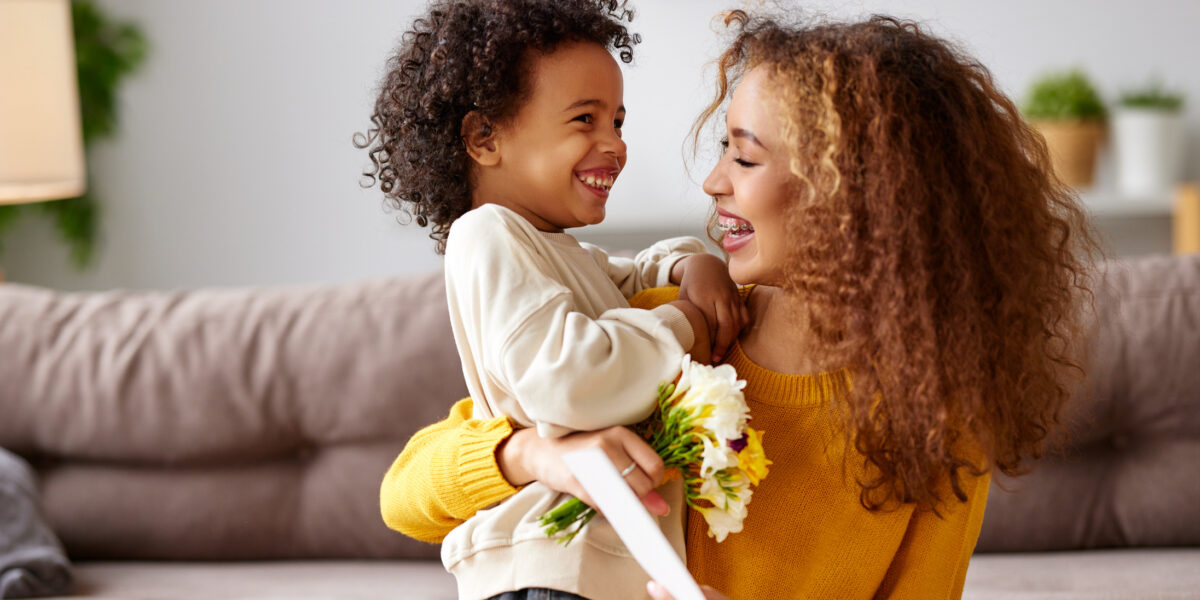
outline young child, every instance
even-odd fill
[[[563,230],[602,222],[609,192],[627,161],[620,129],[625,116],[622,75],[610,49],[628,63],[636,39],[626,31],[624,3],[583,0],[462,0],[436,2],[403,38],[377,102],[369,146],[376,169],[372,174],[394,207],[409,211],[444,251],[447,294],[452,326],[477,419],[501,415],[546,437],[639,422],[653,411],[657,384],[674,376],[684,352],[707,361],[713,336],[718,357],[732,341],[746,314],[724,264],[694,238],[676,238],[656,244],[633,259],[611,257],[597,247],[581,244]],[[605,521],[596,518],[565,548],[545,535],[536,520],[566,497],[535,483],[462,524],[443,541],[442,561],[458,580],[460,598],[547,597],[631,598],[644,596],[646,576]],[[681,300],[649,311],[629,308],[627,298],[639,290],[678,282]],[[673,493],[673,513],[660,524],[683,555],[681,494]],[[617,465],[628,479],[651,478],[634,463]],[[381,498],[406,493],[384,482]],[[471,450],[492,453],[494,446]]]

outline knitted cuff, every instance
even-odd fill
[[[507,419],[497,418],[478,422],[461,429],[461,435],[457,440],[459,448],[456,464],[441,465],[440,469],[453,470],[448,473],[437,473],[439,466],[434,466],[434,475],[440,479],[446,477],[456,481],[461,493],[449,500],[447,507],[452,514],[468,518],[481,509],[492,505],[514,494],[518,490],[505,479],[498,466],[495,454],[498,445],[512,435],[513,430]]]

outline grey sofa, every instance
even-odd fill
[[[0,285],[0,445],[28,459],[40,477],[41,511],[75,562],[71,598],[453,598],[453,581],[441,568],[436,548],[386,530],[378,516],[377,495],[381,475],[415,429],[442,417],[465,392],[448,328],[440,275],[311,287],[146,293],[65,294],[19,285]],[[965,598],[1200,598],[1200,326],[1200,258],[1158,258],[1113,266],[1097,299],[1099,318],[1090,379],[1074,406],[1069,434],[1032,475],[1014,482],[998,479],[990,497],[984,530],[966,582]]]

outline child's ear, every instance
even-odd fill
[[[495,166],[501,160],[493,124],[488,119],[477,111],[472,111],[463,118],[460,133],[468,153],[479,166]]]

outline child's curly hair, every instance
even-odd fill
[[[948,491],[963,500],[962,472],[978,474],[992,465],[1008,475],[1019,473],[1023,458],[1037,457],[1070,392],[1068,374],[1082,374],[1078,352],[1097,243],[1072,191],[1053,176],[1045,143],[1022,119],[1014,104],[997,89],[988,70],[947,42],[923,32],[916,24],[879,16],[857,23],[789,24],[778,20],[752,19],[737,11],[726,16],[738,37],[719,60],[717,97],[697,123],[695,136],[729,96],[733,83],[754,67],[766,68],[796,184],[796,210],[784,216],[796,233],[789,285],[807,298],[816,349],[829,364],[847,366],[854,379],[842,417],[855,449],[864,457],[868,475],[860,484],[862,505],[875,510],[900,500],[936,509]]]
[[[431,237],[442,254],[451,223],[471,208],[472,194],[469,157],[462,140],[463,119],[474,110],[494,126],[514,116],[529,91],[529,53],[549,53],[565,42],[595,42],[616,53],[625,64],[632,61],[633,46],[641,40],[625,28],[634,15],[623,0],[436,0],[402,37],[398,50],[390,57],[367,134],[355,134],[354,145],[368,150],[373,167],[364,172],[364,188],[379,184],[388,207],[409,215],[422,227],[432,224]]]

